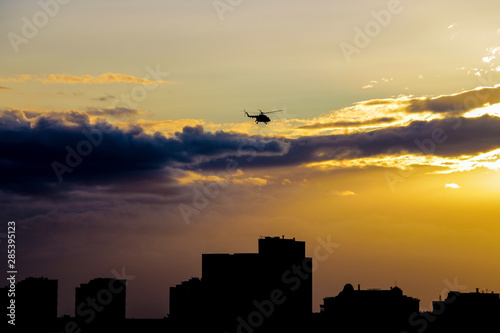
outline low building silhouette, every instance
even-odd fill
[[[75,289],[75,318],[78,325],[83,331],[93,332],[102,331],[106,331],[107,328],[117,324],[121,324],[125,320],[126,308],[126,280],[120,280],[112,278],[97,278],[90,281],[86,284],[82,284]]]
[[[203,309],[202,304],[203,296],[201,284],[201,280],[198,278],[193,278],[189,280],[170,288],[169,306],[170,310],[169,319],[170,319],[177,323],[181,323],[185,325],[189,325],[191,327],[198,326],[197,320],[201,318]]]
[[[42,277],[29,277],[16,283],[16,294],[15,298],[16,304],[16,326],[22,329],[35,329],[40,332],[48,332],[55,322],[57,318],[58,294],[58,281]]]
[[[1,289],[2,306],[5,312],[2,325],[8,331],[20,331],[25,332],[34,331],[43,333],[51,331],[57,320],[58,294],[58,281],[42,277],[29,277],[14,284],[12,291],[9,285]],[[13,307],[12,312],[14,325],[7,323],[12,318],[8,316],[11,312],[9,307]],[[12,306],[11,300],[15,300]]]
[[[9,325],[8,321],[10,320],[9,314],[10,312],[9,308],[10,304],[10,300],[8,296],[8,293],[9,287],[7,286],[5,287],[0,288],[0,306],[4,309],[5,313],[4,319],[0,325],[2,329],[2,331],[7,331]]]
[[[498,293],[482,291],[481,293],[477,288],[475,292],[464,293],[455,291],[448,292],[447,299],[433,302],[433,310],[431,316],[429,316],[429,332],[456,332],[460,331],[479,332],[500,332],[500,297]]]
[[[321,310],[321,324],[324,332],[400,332],[404,330],[410,331],[409,319],[412,314],[418,314],[419,310],[419,300],[411,297],[405,296],[400,288],[396,287],[392,287],[388,290],[371,289],[365,290],[361,290],[359,284],[357,290],[350,284],[346,284],[341,292],[337,296],[324,298],[324,304],[320,306]]]

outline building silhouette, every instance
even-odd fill
[[[76,322],[83,331],[93,332],[100,331],[105,331],[110,327],[117,324],[121,324],[125,320],[126,308],[126,280],[120,280],[112,278],[97,278],[90,281],[86,284],[82,284],[75,289],[75,316]]]
[[[57,318],[58,292],[58,281],[42,277],[38,278],[34,277],[30,277],[18,282],[16,286],[16,321],[18,326],[23,329],[31,329],[36,327],[37,331],[47,332],[54,323]]]
[[[13,331],[14,327],[18,331],[27,332],[31,331],[42,332],[49,332],[56,322],[57,318],[58,294],[58,281],[42,277],[30,277],[16,283],[11,296],[9,296],[10,288],[11,287],[7,286],[1,289],[2,295],[2,308],[6,310],[6,314],[10,313],[9,307],[11,299],[15,300],[15,326],[8,324],[9,317],[4,315],[2,326],[9,331]]]
[[[203,297],[201,284],[201,280],[198,278],[193,278],[180,284],[179,284],[174,287],[170,287],[170,296],[169,300],[170,308],[170,312],[169,316],[181,322],[188,322],[201,317],[202,313],[202,297]]]
[[[258,242],[258,253],[226,254],[202,254],[202,277],[199,283],[193,279],[171,288],[170,309],[170,316],[177,326],[194,331],[204,329],[213,332],[270,332],[278,330],[288,331],[306,329],[312,314],[312,259],[305,257],[305,242],[277,237],[261,237]]]
[[[401,332],[402,330],[411,331],[411,327],[409,323],[409,319],[412,314],[418,314],[419,310],[419,300],[411,297],[405,296],[400,288],[396,287],[392,287],[388,290],[373,289],[361,290],[360,286],[356,289],[350,284],[346,284],[341,292],[337,296],[324,298],[324,304],[320,306],[323,331],[329,332]]]
[[[7,284],[7,286],[0,288],[0,305],[3,310],[2,314],[3,319],[0,325],[2,332],[7,331],[8,331],[10,324],[7,322],[12,319],[9,317],[10,311],[9,307],[10,305],[10,298],[8,295],[9,290],[9,286]]]
[[[498,293],[482,291],[481,293],[478,287],[475,292],[465,293],[454,291],[449,292],[446,299],[433,302],[433,310],[429,317],[429,332],[456,332],[460,331],[481,332],[500,332],[500,298]]]

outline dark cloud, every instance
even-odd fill
[[[318,123],[311,125],[306,125],[298,127],[298,129],[319,129],[339,127],[353,127],[367,125],[372,125],[384,123],[388,123],[397,120],[397,118],[391,117],[383,117],[379,118],[371,119],[363,121],[342,121],[323,123]]]
[[[4,86],[0,86],[0,90],[11,90],[12,88]]]
[[[53,195],[63,191],[68,191],[78,186],[102,186],[138,182],[144,188],[143,180],[170,182],[167,167],[184,167],[201,163],[215,158],[231,156],[235,157],[249,156],[257,152],[264,155],[281,154],[286,152],[287,144],[282,141],[247,135],[222,132],[209,133],[204,131],[202,127],[185,127],[182,132],[177,132],[173,138],[167,138],[159,133],[152,135],[145,134],[139,126],[125,131],[106,123],[90,124],[87,115],[81,113],[67,114],[72,117],[70,126],[62,120],[41,116],[32,121],[19,111],[4,111],[0,119],[0,190],[23,194]]]
[[[379,155],[397,155],[405,153],[424,154],[443,156],[473,155],[500,147],[500,117],[483,116],[478,118],[468,118],[458,117],[429,121],[414,121],[407,126],[386,128],[369,132],[339,135],[317,136],[304,137],[289,141],[290,147],[287,153],[281,156],[257,156],[250,161],[243,158],[235,158],[234,162],[243,167],[265,167],[298,165],[306,163],[330,160],[340,160],[369,157]],[[209,161],[200,165],[203,169],[223,168],[227,161],[223,159]]]
[[[408,105],[406,110],[409,112],[423,112],[428,111],[436,113],[448,113],[457,114],[457,115],[488,104],[495,104],[500,103],[500,86],[493,87],[486,87],[473,90],[467,91],[452,95],[447,95],[431,98],[417,98],[409,100]]]

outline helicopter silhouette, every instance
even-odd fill
[[[258,124],[259,122],[263,122],[267,125],[268,122],[271,122],[271,120],[266,114],[278,112],[282,112],[284,110],[276,110],[274,111],[262,112],[259,108],[260,114],[256,115],[249,115],[248,112],[247,113],[245,109],[244,111],[247,116],[247,117],[254,118],[255,118],[255,123]]]

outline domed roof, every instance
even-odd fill
[[[349,284],[349,283],[345,285],[343,289],[343,292],[349,293],[354,291],[354,286],[353,288],[352,284]]]

